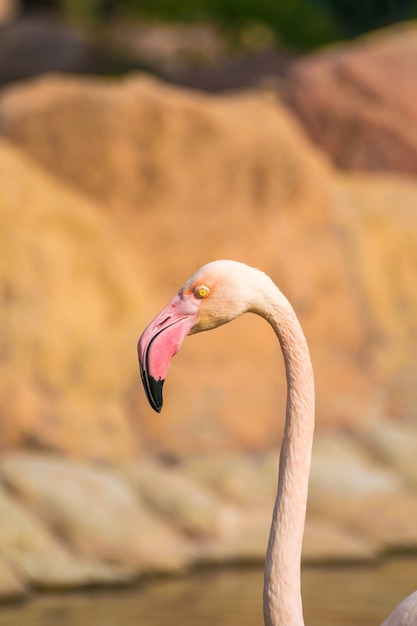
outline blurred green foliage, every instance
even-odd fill
[[[23,0],[23,6],[27,8],[42,7],[59,9],[68,17],[87,22],[97,22],[120,16],[136,19],[152,19],[187,22],[209,20],[217,23],[222,26],[231,39],[239,43],[240,33],[253,24],[267,27],[277,41],[286,46],[298,50],[308,50],[333,41],[350,38],[380,27],[404,20],[417,18],[417,0],[122,0]]]
[[[133,15],[174,20],[188,20],[207,19],[221,24],[235,41],[239,41],[240,32],[247,29],[248,23],[265,24],[274,34],[277,40],[285,45],[298,49],[306,49],[315,47],[338,38],[340,34],[337,23],[330,11],[320,2],[313,2],[309,0],[183,0],[179,2],[175,0],[146,0],[138,2],[134,0],[128,0],[125,4],[126,9],[131,11]]]

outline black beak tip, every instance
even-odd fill
[[[160,399],[156,397],[152,397],[154,398],[148,398],[149,401],[151,406],[157,413],[161,413],[162,405],[163,405],[162,396]]]
[[[150,375],[148,373],[145,368],[141,365],[140,369],[142,381],[147,398],[151,407],[158,413],[160,413],[163,405],[163,396],[162,391],[164,382],[165,381],[161,379],[157,380]]]
[[[152,407],[156,412],[160,413],[163,405],[163,397],[162,392],[164,381],[163,379],[155,380],[152,376],[148,376],[148,389],[147,393],[148,399]]]

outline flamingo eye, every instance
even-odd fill
[[[202,299],[206,298],[209,294],[210,290],[207,286],[203,285],[199,285],[194,291],[195,298]]]

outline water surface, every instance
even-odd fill
[[[263,571],[259,568],[227,568],[194,572],[179,578],[150,580],[134,588],[58,594],[39,595],[22,604],[0,607],[0,626],[179,626],[263,626],[261,604]],[[379,566],[343,567],[305,567],[303,573],[303,591],[306,626],[378,626],[399,600],[417,588],[417,558],[395,558]]]

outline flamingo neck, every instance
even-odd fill
[[[306,512],[309,474],[314,427],[314,383],[312,367],[307,344],[298,320],[289,302],[278,290],[273,302],[267,305],[263,315],[272,326],[280,342],[285,364],[287,384],[287,397],[285,429],[281,448],[278,487],[271,527],[265,565],[264,592],[264,618],[266,626],[304,626],[301,591],[301,554]]]

